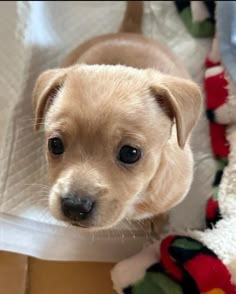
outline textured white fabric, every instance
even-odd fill
[[[1,69],[0,85],[1,89],[0,98],[0,120],[1,126],[0,137],[0,249],[14,251],[49,259],[68,259],[117,261],[139,251],[147,239],[142,229],[133,229],[133,233],[127,228],[110,231],[93,235],[82,235],[74,228],[68,227],[52,218],[47,208],[47,199],[46,172],[43,151],[42,134],[35,134],[33,130],[33,117],[31,103],[31,94],[35,80],[39,73],[46,69],[59,66],[64,56],[72,49],[83,41],[93,36],[116,31],[124,12],[125,2],[121,1],[64,1],[60,2],[40,1],[0,2],[0,65]],[[196,81],[200,82],[203,75],[203,65],[206,54],[209,50],[209,40],[196,40],[189,35],[181,21],[172,2],[164,1],[145,1],[144,30],[145,34],[167,43],[183,61]],[[195,179],[187,199],[171,212],[170,220],[173,227],[200,229],[204,227],[204,211],[206,199],[210,192],[211,183],[214,173],[214,163],[212,159],[209,144],[207,121],[203,117],[193,136],[193,146],[196,160]]]

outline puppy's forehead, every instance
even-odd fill
[[[112,116],[118,118],[122,116],[123,119],[132,119],[132,116],[142,116],[153,110],[153,103],[154,97],[151,96],[150,87],[147,77],[143,71],[119,66],[81,66],[71,70],[68,74],[63,85],[63,86],[55,100],[53,111],[55,115],[62,116],[69,113],[71,117],[89,119],[90,121],[98,118]]]
[[[126,68],[122,66],[103,66],[80,66],[70,71],[67,76],[64,86],[64,88],[68,95],[72,99],[79,100],[84,103],[89,103],[90,107],[96,106],[111,101],[116,104],[123,103],[131,104],[137,102],[137,98],[140,98],[147,94],[149,90],[147,77],[144,71],[130,68]]]

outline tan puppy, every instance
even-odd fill
[[[62,68],[50,70],[41,74],[37,81],[33,96],[33,103],[36,116],[36,129],[39,129],[43,116],[45,116],[45,133],[51,190],[49,197],[49,204],[52,214],[57,218],[85,228],[96,229],[112,227],[124,218],[139,219],[153,216],[166,212],[184,198],[191,185],[193,170],[193,161],[189,143],[190,134],[199,117],[201,106],[201,97],[198,87],[190,81],[185,69],[168,48],[151,39],[135,33],[141,31],[142,2],[134,1],[128,3],[126,14],[119,33],[97,37],[83,44],[67,57]]]

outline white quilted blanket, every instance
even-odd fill
[[[67,227],[62,223],[55,221],[50,215],[47,208],[47,200],[46,171],[43,153],[42,134],[35,134],[33,130],[33,117],[31,105],[31,93],[37,75],[43,70],[59,66],[64,56],[73,48],[90,37],[101,34],[116,31],[123,14],[125,6],[124,1],[64,1],[60,2],[40,1],[0,2],[0,65],[1,69],[0,84],[0,186],[0,250],[9,250],[49,259],[74,260],[116,261],[124,258],[139,251],[148,238],[147,234],[141,229],[118,228],[110,231],[92,235],[82,234],[75,228]],[[210,44],[210,40],[196,40],[189,35],[176,12],[173,2],[163,1],[145,1],[144,30],[145,34],[167,43],[183,61],[196,81],[201,82],[203,74],[203,63]],[[171,212],[170,220],[172,225],[179,228],[196,228],[200,229],[204,227],[204,213],[205,201],[210,191],[212,178],[214,174],[214,164],[209,146],[208,125],[204,116],[194,134],[193,145],[196,160],[195,179],[187,199]]]

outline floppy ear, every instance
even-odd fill
[[[197,122],[201,112],[202,106],[202,96],[199,87],[193,82],[189,80],[165,75],[162,75],[157,83],[151,87],[152,92],[155,96],[157,100],[164,109],[169,117],[172,119],[175,119],[176,123],[178,144],[183,149],[189,136],[191,131]]]
[[[35,130],[39,130],[45,112],[46,106],[50,104],[51,100],[55,97],[57,93],[63,84],[67,71],[66,69],[52,69],[54,70],[49,70],[42,73],[38,78],[35,85],[33,92],[32,103],[33,101],[33,107],[35,114]]]

